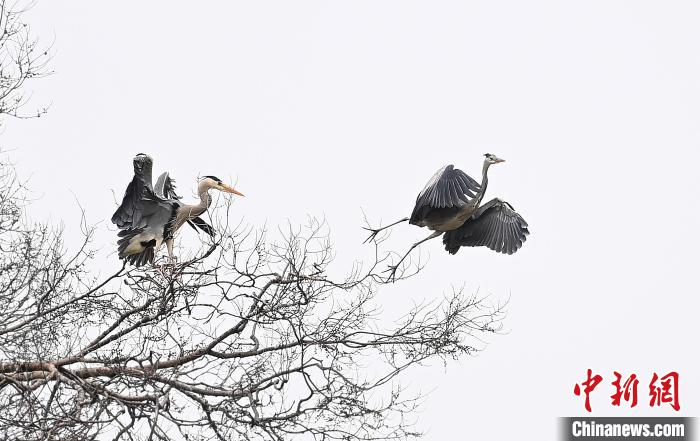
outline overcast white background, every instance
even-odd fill
[[[248,197],[236,201],[234,214],[256,225],[303,221],[307,213],[327,217],[338,252],[339,270],[364,253],[361,208],[375,224],[409,215],[417,193],[437,168],[449,162],[479,179],[484,152],[492,152],[508,161],[491,169],[487,199],[498,196],[512,203],[531,225],[531,238],[517,254],[508,257],[483,249],[465,249],[450,257],[437,239],[422,246],[421,255],[430,261],[420,277],[384,290],[380,298],[388,310],[397,310],[421,299],[437,299],[456,286],[510,301],[504,335],[490,337],[487,350],[472,358],[411,372],[405,380],[430,393],[418,421],[429,439],[554,439],[557,417],[585,414],[582,399],[573,395],[573,387],[591,367],[605,379],[592,396],[594,415],[697,415],[699,406],[698,298],[700,107],[700,3],[687,1],[538,1],[168,2],[40,1],[29,16],[35,34],[52,45],[54,76],[29,84],[36,104],[52,103],[48,115],[37,120],[8,121],[0,140],[35,192],[34,215],[64,222],[68,239],[79,237],[77,199],[100,230],[96,242],[103,250],[100,266],[104,272],[118,267],[109,217],[114,209],[112,189],[120,196],[131,177],[131,157],[142,151],[155,157],[154,174],[169,170],[181,192],[191,199],[197,175],[212,174],[234,183]],[[681,374],[681,412],[648,406],[648,383],[654,371],[662,375],[673,369]],[[612,370],[640,376],[640,402],[634,410],[610,406]],[[405,224],[395,229],[387,244],[399,252],[430,232]]]

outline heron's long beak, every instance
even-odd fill
[[[221,186],[222,191],[233,194],[241,196],[245,196],[243,194],[237,191],[233,188],[227,185],[222,183]]]
[[[494,161],[494,163],[500,163],[505,162],[505,160],[500,158],[495,158]]]

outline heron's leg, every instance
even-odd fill
[[[444,233],[440,231],[434,231],[432,234],[424,239],[414,243],[406,253],[399,261],[396,265],[389,265],[389,269],[384,272],[390,272],[389,276],[388,276],[387,280],[395,281],[395,275],[396,271],[399,266],[412,251],[415,248],[424,242],[440,236]]]
[[[376,229],[364,227],[362,227],[366,230],[371,231],[371,232],[370,236],[362,243],[366,243],[370,241],[375,238],[378,233],[397,224],[410,220],[408,219],[410,218],[406,217],[401,219],[400,220],[388,225],[387,226]]]
[[[166,244],[170,261],[173,262],[176,260],[176,259],[173,253],[173,238],[165,240]]]

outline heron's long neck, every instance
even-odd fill
[[[185,204],[180,206],[177,211],[177,219],[173,228],[173,230],[179,229],[184,223],[201,215],[208,209],[211,204],[212,200],[207,188],[201,185],[198,187],[200,200],[197,204]]]
[[[197,210],[201,210],[200,214],[207,210],[212,203],[212,199],[209,193],[209,189],[201,184],[198,189],[199,191],[200,202],[196,206]]]
[[[198,188],[198,192],[200,200],[198,203],[190,205],[188,204],[181,206],[181,210],[187,213],[189,218],[196,217],[200,215],[206,211],[212,203],[212,199],[210,195],[207,187],[200,185]]]
[[[485,194],[488,183],[488,175],[487,177],[488,170],[491,164],[487,159],[484,163],[482,170],[482,177],[481,188],[478,195],[477,195],[479,203],[480,203],[482,199]]]

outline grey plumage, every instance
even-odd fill
[[[495,251],[507,254],[513,254],[521,247],[529,233],[528,225],[510,204],[499,199],[494,199],[480,207],[488,185],[488,170],[490,166],[505,161],[487,152],[482,170],[482,180],[480,184],[463,172],[452,165],[448,165],[437,171],[417,197],[415,205],[410,218],[404,218],[385,227],[376,229],[367,228],[372,232],[367,241],[375,237],[382,230],[408,220],[410,224],[434,230],[430,236],[413,244],[406,254],[394,265],[390,266],[391,273],[389,277],[393,278],[398,267],[414,248],[426,241],[442,235],[446,250],[454,255],[462,246],[486,246]]]
[[[179,200],[183,198],[176,193],[175,180],[170,177],[168,172],[163,172],[157,180],[154,190],[162,199],[172,199]],[[214,228],[198,216],[186,221],[197,233],[200,230],[212,237],[214,236]],[[217,181],[221,181],[216,178],[211,177]]]
[[[139,227],[142,221],[140,215],[140,211],[136,208],[138,203],[145,195],[147,191],[152,189],[151,185],[152,179],[152,159],[147,155],[140,153],[133,159],[134,176],[127,188],[120,206],[112,216],[111,221],[120,229],[128,227]]]
[[[164,171],[159,177],[154,188],[155,193],[165,199],[182,199],[175,191],[175,187],[176,188],[174,179],[170,178],[169,173]]]
[[[454,254],[460,246],[487,246],[495,251],[511,254],[519,249],[529,233],[526,222],[508,203],[498,199],[494,199],[485,204],[480,205],[488,185],[488,170],[490,166],[505,161],[487,152],[482,172],[482,180],[480,184],[463,172],[450,165],[444,167],[437,172],[418,196],[409,223],[447,234],[443,240],[447,250]]]
[[[462,171],[450,164],[437,171],[417,197],[412,219],[419,210],[426,207],[438,208],[455,207],[467,202],[476,195],[474,193],[480,189],[479,183]]]
[[[160,174],[155,186],[152,186],[152,160],[148,155],[138,154],[134,159],[134,176],[127,188],[121,204],[112,216],[112,221],[120,230],[118,244],[119,257],[136,266],[154,262],[155,253],[165,241],[170,258],[175,259],[172,252],[174,232],[186,222],[196,230],[201,230],[212,237],[215,230],[199,216],[207,210],[211,201],[208,191],[214,189],[243,196],[239,192],[213,177],[206,177],[201,179],[198,186],[200,200],[199,204],[189,205],[180,202],[181,197],[176,193],[174,181],[167,172]]]
[[[122,203],[112,217],[112,221],[120,230],[118,244],[119,257],[136,266],[140,266],[146,263],[152,263],[155,255],[155,251],[163,241],[172,238],[173,234],[172,227],[179,205],[176,199],[163,197],[154,191],[151,180],[152,170],[152,160],[148,155],[139,154],[133,159],[134,169],[134,176],[125,193]]]
[[[513,208],[510,204],[499,199],[493,199],[480,207],[462,226],[454,230],[446,232],[443,237],[444,248],[453,255],[463,246],[485,246],[495,251],[506,254],[512,254],[522,247],[529,232],[527,223]]]

